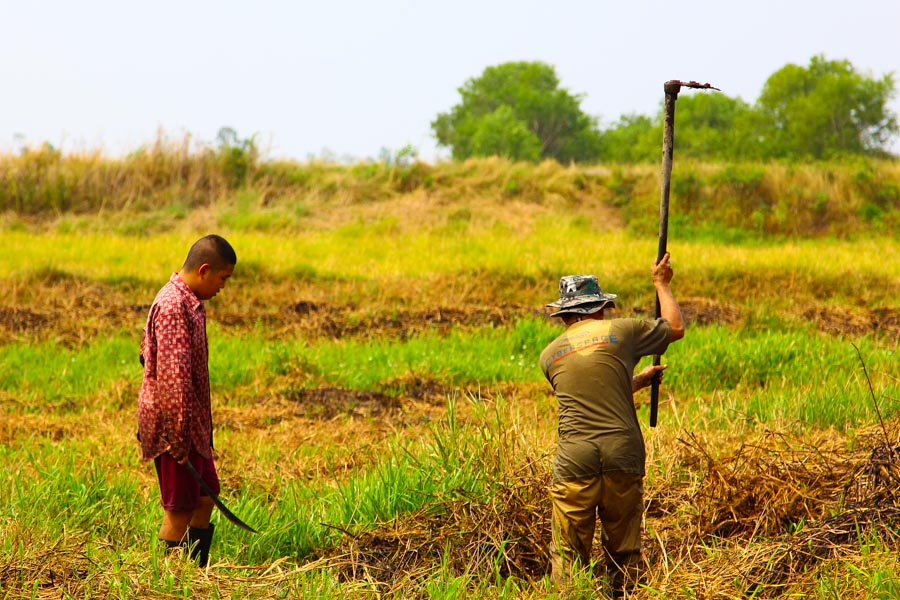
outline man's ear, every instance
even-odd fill
[[[200,277],[205,277],[205,275],[209,273],[212,269],[211,265],[207,263],[203,263],[198,267],[197,272]]]

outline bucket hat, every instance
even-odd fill
[[[549,315],[553,317],[568,313],[573,314],[592,314],[607,307],[615,307],[614,300],[618,295],[602,292],[597,279],[595,275],[569,275],[561,278],[559,282],[559,300],[548,304],[545,306],[559,309]]]

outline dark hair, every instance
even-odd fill
[[[236,265],[237,261],[236,253],[228,241],[219,235],[211,234],[201,238],[192,245],[182,268],[189,270],[195,270],[204,264],[208,264],[215,270],[220,270],[229,265]]]

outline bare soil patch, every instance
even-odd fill
[[[222,324],[239,327],[262,320],[280,336],[287,334],[300,335],[310,338],[324,337],[334,339],[361,337],[365,338],[372,337],[399,339],[407,339],[425,331],[444,333],[455,327],[498,326],[508,325],[521,318],[538,316],[543,313],[532,308],[521,306],[465,306],[455,307],[441,306],[425,309],[381,308],[376,311],[362,310],[355,304],[336,305],[306,300],[284,306],[275,314],[259,318],[252,315],[231,313],[222,315]]]
[[[819,330],[832,334],[858,336],[870,334],[883,334],[900,340],[900,308],[882,308],[870,310],[865,310],[824,306],[810,308],[801,313],[804,319],[814,322]]]
[[[235,290],[234,297],[225,302],[217,300],[208,304],[209,320],[236,333],[262,327],[271,338],[299,336],[310,339],[378,338],[405,339],[427,332],[444,334],[453,329],[484,326],[507,327],[524,318],[540,318],[549,314],[543,305],[514,303],[480,288],[483,277],[473,273],[471,282],[454,281],[441,298],[422,296],[402,287],[394,291],[359,289],[345,282],[330,290],[324,282],[278,281],[255,287],[249,292]],[[132,331],[138,341],[154,292],[131,283],[123,286],[65,276],[40,278],[6,286],[9,292],[0,305],[0,337],[8,341],[37,342],[50,339],[75,347],[122,330]],[[819,304],[797,312],[792,306],[785,307],[784,318],[805,318],[826,334],[855,336],[873,334],[900,339],[900,308],[839,308]],[[703,297],[678,298],[688,324],[732,326],[741,323],[747,310],[736,303]],[[651,316],[653,306],[637,306],[621,311],[621,316]],[[502,287],[537,286],[537,282],[522,280]],[[414,287],[440,288],[445,286],[420,283]]]

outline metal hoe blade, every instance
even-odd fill
[[[258,533],[258,531],[249,526],[226,507],[221,501],[216,494],[212,492],[208,485],[202,478],[193,465],[192,465],[189,460],[184,463],[185,467],[192,476],[197,482],[203,491],[211,498],[213,502],[226,518],[237,526],[252,533]]]
[[[664,88],[667,94],[670,90],[670,87],[677,86],[678,88],[683,87],[698,89],[713,89],[711,90],[721,91],[720,89],[715,87],[708,83],[701,83],[694,81],[690,81],[686,82],[677,80],[670,80],[664,84]]]

